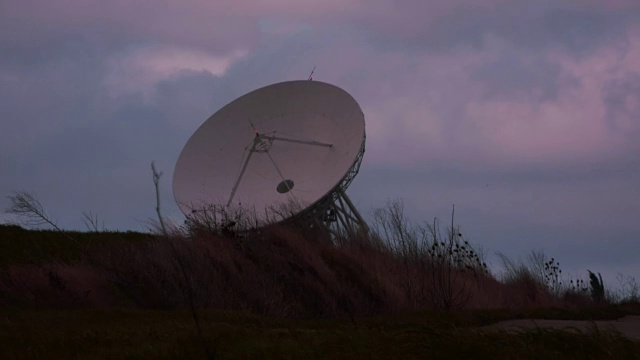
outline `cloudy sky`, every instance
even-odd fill
[[[239,95],[275,82],[306,78],[315,64],[315,78],[342,87],[356,98],[366,115],[367,149],[360,173],[347,192],[364,214],[392,199],[403,199],[407,214],[416,222],[449,216],[452,203],[456,206],[456,218],[469,238],[486,249],[523,257],[537,248],[560,260],[565,272],[595,270],[613,280],[618,271],[640,278],[640,118],[640,3],[636,0],[333,0],[314,1],[288,0],[258,1],[232,0],[97,1],[87,0],[0,0],[0,207],[6,208],[12,191],[23,190],[34,193],[64,228],[83,229],[82,211],[93,211],[109,229],[142,230],[144,221],[154,216],[154,192],[150,169],[152,159],[164,173],[161,184],[164,213],[180,221],[180,213],[173,202],[170,182],[177,156],[191,134],[212,113]]]

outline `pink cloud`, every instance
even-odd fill
[[[433,0],[429,1],[417,0],[410,0],[401,2],[386,0],[376,0],[372,1],[362,1],[362,10],[352,15],[357,22],[363,25],[369,30],[375,32],[381,37],[415,38],[419,34],[427,34],[435,22],[455,11],[461,9],[468,9],[481,10],[492,9],[502,4],[509,3],[511,0],[488,0],[484,1],[466,0]]]
[[[108,87],[121,91],[149,91],[157,82],[184,70],[204,70],[221,77],[243,56],[248,58],[275,38],[286,40],[288,35],[300,31],[300,24],[311,24],[310,36],[324,37],[290,74],[295,79],[308,69],[307,59],[319,66],[317,79],[336,83],[354,94],[363,107],[368,120],[369,154],[378,163],[406,166],[447,160],[465,164],[494,163],[502,164],[576,161],[609,157],[638,149],[635,143],[609,129],[603,90],[608,82],[640,71],[640,37],[637,30],[629,30],[627,49],[622,56],[615,46],[605,46],[579,60],[560,50],[547,50],[534,54],[518,49],[496,35],[484,35],[482,48],[461,45],[443,52],[410,52],[401,48],[382,51],[370,42],[371,35],[398,37],[430,34],[435,22],[460,8],[497,9],[517,2],[502,0],[483,1],[481,5],[472,0],[438,1],[408,1],[401,4],[393,1],[333,0],[308,2],[281,0],[269,2],[195,0],[154,2],[64,0],[54,3],[47,1],[21,1],[5,7],[2,18],[24,25],[30,32],[0,35],[6,40],[12,35],[18,41],[69,33],[90,33],[92,37],[110,36],[111,32],[122,34],[133,47],[114,54],[108,59],[109,71],[104,80]],[[517,58],[535,57],[559,65],[563,72],[578,79],[579,87],[559,83],[557,98],[542,103],[535,98],[491,99],[486,97],[486,84],[473,77],[473,71],[509,53],[515,53]],[[614,119],[625,132],[638,131],[638,125],[633,117]],[[638,110],[640,99],[630,94],[624,101],[628,114]],[[260,31],[260,21],[267,19],[275,24],[272,33]],[[365,28],[372,33],[346,32],[344,27],[353,24]],[[629,0],[609,3],[616,8],[634,6]],[[569,1],[563,4],[578,7],[578,3]],[[280,52],[274,56],[293,56]],[[583,6],[596,6],[594,1]]]
[[[155,85],[161,81],[180,76],[184,71],[201,72],[206,72],[219,77],[224,75],[232,64],[246,56],[248,51],[237,50],[225,55],[215,55],[200,51],[170,46],[156,46],[154,47],[145,47],[112,56],[108,61],[108,71],[104,79],[104,84],[109,95],[113,97],[131,95],[142,93],[148,101],[153,95]]]
[[[640,131],[640,124],[634,119],[611,119],[605,101],[606,85],[613,80],[622,79],[629,73],[640,73],[640,33],[630,29],[628,39],[602,47],[588,56],[577,58],[568,53],[557,50],[534,54],[523,51],[517,56],[540,58],[560,67],[563,77],[558,78],[556,98],[541,101],[533,96],[502,99],[486,98],[485,84],[472,76],[474,70],[514,50],[498,39],[488,39],[484,49],[462,48],[454,52],[413,54],[398,52],[379,53],[356,37],[347,37],[335,42],[328,48],[319,49],[315,55],[323,75],[316,79],[336,83],[351,92],[363,107],[367,119],[368,155],[378,165],[408,167],[446,161],[463,166],[517,166],[529,164],[546,164],[550,166],[604,161],[640,151],[640,146],[627,134]],[[640,98],[630,94],[624,102],[630,111],[636,111]],[[610,129],[611,120],[621,122],[622,132]],[[342,82],[344,78],[355,73],[359,74],[357,82]],[[619,51],[621,43],[627,43],[627,49],[622,55]],[[563,83],[564,78],[573,79],[577,84]]]

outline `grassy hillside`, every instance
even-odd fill
[[[638,358],[640,344],[613,332],[595,331],[576,334],[541,329],[515,334],[500,332],[480,332],[476,327],[507,319],[534,318],[590,320],[615,319],[627,314],[640,314],[640,305],[631,301],[621,304],[593,299],[585,288],[558,287],[535,269],[516,264],[508,275],[498,278],[482,263],[482,257],[454,227],[443,234],[436,226],[421,239],[410,229],[379,231],[373,237],[357,236],[334,241],[321,234],[303,234],[293,228],[273,227],[261,233],[239,238],[214,232],[192,231],[167,237],[138,233],[99,233],[35,231],[0,224],[0,344],[0,358],[206,358],[204,348],[215,349],[216,358],[393,358],[618,359]],[[202,327],[203,335],[197,335],[193,312]]]
[[[77,263],[80,259],[82,251],[89,248],[98,248],[105,245],[114,246],[152,240],[158,237],[149,234],[130,232],[65,232],[46,230],[28,230],[16,225],[0,225],[0,267],[6,267],[10,265],[25,264],[41,264],[49,262]]]

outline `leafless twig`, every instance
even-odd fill
[[[87,229],[94,232],[104,231],[105,227],[104,226],[104,221],[100,230],[99,226],[99,222],[98,215],[94,214],[90,211],[88,212],[83,212],[82,215],[83,215],[82,220]]]
[[[162,172],[158,173],[156,170],[154,162],[152,162],[151,165],[153,176],[153,180],[155,188],[156,198],[156,210],[159,220],[162,231],[164,236],[167,236],[167,232],[164,223],[160,210],[160,205],[159,184],[159,180],[162,175]]]
[[[23,219],[20,224],[30,227],[36,227],[44,225],[49,225],[59,232],[64,233],[67,238],[76,242],[78,241],[70,236],[54,222],[51,215],[46,211],[38,199],[26,191],[18,191],[8,197],[10,201],[10,206],[4,211],[7,213],[19,216]]]
[[[24,191],[19,191],[8,197],[10,201],[10,206],[6,210],[7,213],[17,215],[23,219],[22,224],[31,227],[36,227],[48,224],[57,230],[62,231],[55,223],[50,216],[44,209],[41,203],[32,195]]]
[[[215,359],[215,352],[211,350],[205,340],[200,322],[199,314],[195,304],[194,295],[193,284],[187,272],[187,267],[183,259],[175,247],[173,240],[168,238],[168,234],[165,227],[160,208],[159,181],[162,174],[157,172],[153,161],[151,165],[156,196],[156,210],[159,220],[161,228],[163,234],[171,244],[171,248],[177,261],[183,275],[184,285],[183,289],[186,293],[189,302],[189,306],[193,317],[198,335],[208,359]]]

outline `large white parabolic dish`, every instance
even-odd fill
[[[364,114],[355,99],[345,91],[333,85],[316,81],[289,81],[263,87],[240,97],[223,107],[203,123],[187,142],[178,159],[173,176],[173,192],[181,211],[188,216],[196,211],[214,206],[248,210],[263,224],[283,220],[286,216],[273,213],[273,209],[286,204],[295,204],[296,212],[303,212],[330,195],[344,184],[345,179],[353,177],[353,169],[358,167],[364,150],[365,132]]]

